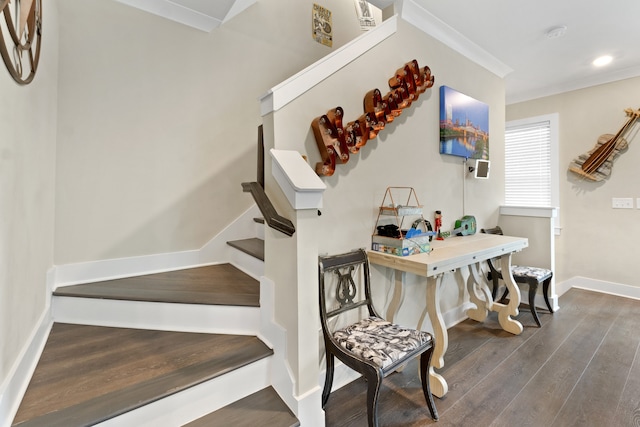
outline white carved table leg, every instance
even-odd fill
[[[394,290],[393,295],[388,307],[387,312],[387,320],[390,322],[394,322],[394,318],[397,313],[402,302],[404,297],[404,289],[403,284],[404,278],[406,273],[399,270],[395,270],[395,277]]]
[[[472,319],[481,322],[485,320],[488,314],[488,311],[492,309],[493,303],[492,296],[485,281],[479,273],[479,264],[477,263],[469,265],[470,274],[467,281],[467,286],[471,302],[475,304],[476,308],[470,308],[467,312],[467,316]]]
[[[399,270],[395,270],[394,277],[395,275],[394,288],[393,295],[391,300],[387,309],[386,319],[390,322],[394,322],[395,315],[397,314],[402,303],[404,298],[404,281],[406,273]],[[396,370],[396,372],[402,372],[406,365],[400,365]]]
[[[448,345],[448,333],[441,313],[439,301],[440,295],[440,288],[442,284],[444,274],[441,274],[436,277],[427,277],[427,297],[426,306],[418,322],[417,329],[421,329],[426,313],[428,313],[434,332],[434,336],[435,344],[433,353],[431,366],[429,370],[429,383],[432,394],[441,398],[448,392],[448,385],[445,379],[439,374],[435,372],[434,368],[442,368],[444,365],[444,358]]]
[[[511,316],[517,316],[519,312],[518,308],[521,298],[519,287],[516,284],[511,273],[511,254],[503,255],[500,260],[502,275],[508,290],[509,290],[509,302],[506,306],[502,304],[499,310],[498,319],[501,326],[504,330],[518,336],[523,330],[522,324],[516,320],[511,318]]]

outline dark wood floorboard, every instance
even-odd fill
[[[640,343],[636,348],[635,357],[623,390],[622,395],[616,409],[616,414],[614,420],[613,425],[628,426],[640,426]],[[633,314],[637,317],[638,311]],[[638,329],[637,323],[634,329]]]
[[[232,241],[228,242],[229,245],[235,248],[260,260],[264,261],[264,240],[257,238],[251,238],[245,239]]]
[[[610,316],[593,319],[598,323],[604,323],[610,326],[602,338],[589,363],[588,367],[582,374],[558,415],[552,424],[556,426],[577,425],[610,425],[616,414],[616,409],[621,398],[636,354],[640,336],[638,329],[640,322],[639,308],[637,301],[623,300],[613,306],[608,307]],[[640,396],[636,395],[636,405]]]
[[[109,299],[141,301],[216,305],[259,306],[259,282],[253,278],[230,264],[221,264],[201,267],[98,282],[85,284],[61,287],[54,292],[54,296],[60,296]]]
[[[436,423],[431,420],[420,386],[417,361],[412,361],[402,372],[393,374],[386,378],[380,391],[379,412],[380,427],[421,426],[425,425],[474,427],[497,426],[600,426],[637,427],[640,423],[640,301],[576,289],[572,289],[559,299],[560,310],[555,315],[539,309],[542,328],[536,328],[528,308],[522,306],[518,318],[525,326],[522,335],[514,336],[501,330],[494,312],[483,323],[467,320],[449,329],[449,345],[443,369],[437,370],[448,380],[449,392],[443,399],[434,399],[441,419]],[[360,379],[332,393],[325,409],[327,427],[366,426],[366,381]]]
[[[42,355],[14,421],[14,425],[27,426],[67,427],[89,425],[101,420],[107,419],[205,381],[272,354],[272,350],[267,347],[257,337],[143,330],[62,324],[55,323],[53,327]]]
[[[184,427],[205,427],[218,426],[251,427],[265,426],[274,427],[292,427],[301,425],[295,416],[281,399],[272,387],[268,387],[249,396],[185,425]]]

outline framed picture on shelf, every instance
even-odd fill
[[[361,28],[364,32],[376,27],[376,23],[371,5],[365,0],[354,0],[354,3],[358,20]]]
[[[488,105],[446,86],[440,86],[440,153],[463,157],[467,159],[489,159],[489,109]]]

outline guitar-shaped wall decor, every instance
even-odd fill
[[[605,134],[600,136],[595,147],[587,153],[581,155],[570,163],[569,170],[584,178],[594,181],[601,181],[610,175],[614,160],[620,152],[628,149],[628,142],[623,137],[633,126],[640,116],[640,110],[634,110],[629,108],[624,110],[629,118],[627,121],[615,135],[609,134]]]

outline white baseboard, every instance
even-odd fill
[[[238,240],[256,237],[256,225],[254,218],[263,216],[255,203],[241,215],[232,223],[205,244],[199,251],[202,262],[234,262],[233,255],[239,252],[237,249],[231,247],[226,243],[229,241]],[[261,274],[252,274],[248,271],[246,271],[254,277],[258,279]]]
[[[7,375],[6,379],[0,387],[0,426],[5,427],[10,427],[15,416],[43,350],[53,323],[50,317],[50,311],[48,306],[41,316],[39,321],[26,344],[21,351],[19,356]]]
[[[322,386],[325,381],[319,382],[317,386],[300,395],[296,394],[296,386],[293,373],[286,357],[287,341],[287,331],[275,321],[275,283],[267,277],[260,277],[261,325],[259,337],[274,350],[271,366],[271,384],[283,401],[296,416],[302,425],[306,427],[324,427],[324,413],[321,403]]]
[[[285,329],[275,321],[275,283],[271,280],[265,277],[261,277],[260,284],[261,317],[259,338],[273,349],[274,353],[272,357],[271,372],[271,384],[284,402],[292,411],[297,416],[298,401],[294,397],[294,388],[293,374],[286,358],[287,338],[287,333]]]
[[[467,310],[476,306],[470,302],[466,302],[461,305],[450,310],[442,314],[443,319],[446,327],[448,329],[467,319],[468,317],[466,314]]]
[[[199,250],[172,253],[158,254],[126,258],[101,260],[87,262],[59,265],[55,267],[55,277],[54,290],[59,287],[115,279],[140,275],[157,273],[202,265]]]
[[[146,274],[151,274],[194,267],[231,262],[232,256],[236,250],[227,245],[227,241],[253,237],[255,233],[253,218],[260,215],[259,209],[253,204],[247,211],[208,242],[200,249],[170,253],[155,254],[143,256],[102,260],[58,265],[53,268],[53,289],[64,286],[101,281]],[[252,272],[252,268],[238,267],[254,277],[260,276]]]
[[[563,294],[571,288],[575,288],[593,291],[618,296],[635,299],[640,299],[640,287],[593,279],[577,276],[555,285],[559,295]]]
[[[308,392],[304,395],[297,398],[298,402],[297,409],[297,417],[301,426],[308,427],[325,427],[325,414],[321,404],[322,395],[322,390],[319,386]]]

